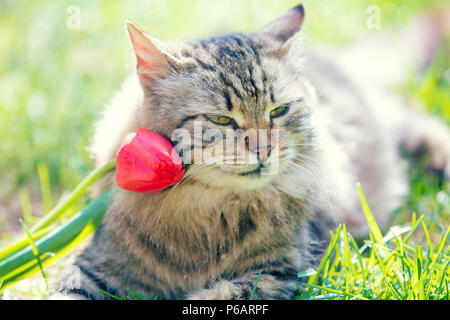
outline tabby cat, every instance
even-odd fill
[[[279,141],[267,141],[245,151],[259,159],[257,164],[212,164],[207,162],[187,164],[185,176],[181,183],[156,194],[135,193],[116,188],[113,173],[97,187],[97,194],[112,186],[111,204],[93,240],[75,261],[79,279],[65,279],[51,298],[90,299],[109,299],[110,294],[126,298],[132,290],[147,298],[182,299],[249,299],[259,273],[254,299],[290,299],[294,297],[296,273],[315,264],[331,229],[344,221],[356,237],[366,234],[367,228],[360,208],[356,185],[359,181],[379,224],[386,228],[390,213],[397,207],[408,190],[404,161],[399,154],[400,144],[412,151],[423,145],[431,152],[442,170],[449,172],[450,134],[448,128],[435,120],[405,107],[365,70],[351,70],[343,52],[328,53],[320,50],[307,57],[301,31],[305,9],[300,5],[286,12],[259,32],[252,34],[234,34],[201,40],[162,42],[146,34],[130,22],[125,23],[137,58],[137,72],[126,81],[98,124],[92,150],[99,166],[114,158],[124,136],[140,127],[148,128],[170,139],[177,128],[193,131],[195,122],[201,122],[203,130],[214,128],[225,134],[226,129],[262,129],[279,131]],[[277,149],[278,169],[275,174],[261,175],[261,168],[269,165]],[[392,70],[384,70],[387,78]],[[366,61],[367,69],[373,63]]]

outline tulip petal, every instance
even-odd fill
[[[125,138],[123,143],[116,157],[116,182],[119,187],[131,191],[145,193],[151,193],[158,192],[168,187],[181,181],[184,175],[184,169],[180,158],[170,141],[164,137],[144,128],[139,128],[135,134],[128,134]]]

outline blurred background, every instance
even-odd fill
[[[47,212],[64,193],[70,190],[91,170],[93,163],[86,149],[93,133],[93,124],[120,85],[122,80],[134,67],[134,57],[124,29],[124,20],[129,18],[149,33],[161,39],[177,39],[198,38],[231,31],[251,32],[257,30],[286,10],[298,4],[300,0],[164,0],[114,1],[89,0],[30,1],[0,0],[0,245],[9,240],[20,227],[17,221],[23,215],[28,223]],[[401,1],[365,0],[303,0],[306,9],[305,34],[310,40],[335,45],[343,45],[370,34],[398,29],[430,9],[445,5],[446,0],[405,0]],[[443,46],[426,73],[413,75],[401,90],[406,91],[409,97],[450,125],[450,76],[448,46]],[[449,193],[447,186],[440,186],[436,177],[424,173],[420,165],[414,166],[410,172],[412,192],[397,216],[399,222],[407,220],[412,211],[416,211],[435,221],[438,229],[450,221]],[[367,24],[369,6],[380,8],[380,28],[369,28]]]

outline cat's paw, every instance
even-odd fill
[[[88,300],[84,296],[76,294],[65,294],[58,292],[54,292],[56,293],[52,293],[45,299],[48,300]]]
[[[233,284],[228,281],[219,281],[213,288],[207,289],[202,289],[195,292],[187,296],[187,300],[230,300],[237,295],[237,288]]]

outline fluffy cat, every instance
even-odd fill
[[[170,138],[174,130],[182,128],[192,131],[195,121],[201,121],[204,129],[249,128],[279,130],[280,140],[250,150],[262,166],[276,148],[279,153],[279,169],[276,174],[264,176],[258,173],[259,166],[225,164],[221,166],[195,163],[186,167],[186,175],[180,184],[156,194],[140,194],[117,189],[111,174],[98,187],[97,193],[113,186],[111,204],[100,227],[91,243],[78,257],[75,263],[81,274],[80,286],[61,285],[53,298],[109,299],[101,290],[124,298],[131,289],[148,298],[185,299],[248,299],[260,271],[254,299],[291,299],[295,294],[295,281],[297,272],[315,263],[330,229],[344,221],[355,236],[365,235],[367,229],[359,204],[355,182],[361,182],[370,205],[380,225],[386,228],[390,214],[400,203],[408,188],[404,175],[405,165],[398,152],[401,143],[412,151],[422,145],[443,161],[440,169],[449,171],[450,135],[448,128],[435,120],[407,108],[372,77],[374,73],[344,69],[351,54],[342,52],[334,56],[320,51],[306,58],[300,30],[304,19],[304,8],[300,5],[285,13],[258,33],[229,35],[196,41],[162,42],[148,35],[128,21],[127,28],[137,59],[137,72],[126,81],[98,124],[92,150],[98,165],[113,159],[125,134],[142,126]]]

